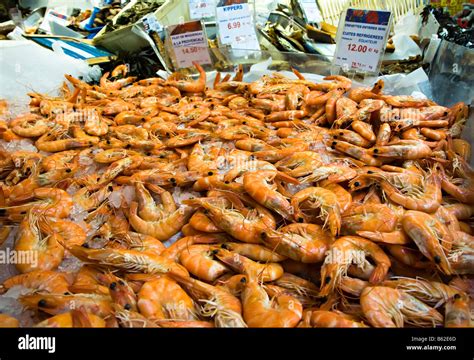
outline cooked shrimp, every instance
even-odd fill
[[[182,227],[189,219],[194,211],[194,209],[190,207],[184,206],[169,214],[161,219],[154,221],[146,221],[139,217],[137,213],[137,208],[138,206],[136,202],[132,202],[129,213],[129,221],[132,227],[138,232],[143,234],[152,236],[162,241],[166,241],[172,236],[179,232]]]
[[[452,247],[453,239],[446,226],[434,217],[423,212],[409,210],[405,213],[402,219],[402,225],[404,230],[408,235],[416,244],[420,251],[429,259],[435,262],[436,266],[444,273],[448,275],[452,274],[452,270],[448,260],[446,254]]]
[[[463,293],[457,293],[446,303],[445,316],[445,320],[444,324],[446,328],[462,328],[471,327],[472,325],[469,301],[469,296]]]
[[[140,313],[149,318],[157,319],[190,320],[197,320],[196,312],[193,301],[177,283],[166,276],[162,276],[157,279],[149,281],[143,284],[138,294],[138,306]]]
[[[35,327],[44,328],[44,327],[53,328],[106,328],[106,322],[100,317],[90,312],[85,311],[83,308],[78,308],[80,309],[70,311],[53,316],[35,325]]]
[[[267,293],[258,283],[256,279],[252,279],[246,283],[242,296],[243,315],[246,322],[249,327],[294,327],[298,324],[302,317],[303,308],[300,302],[295,298],[291,296],[285,295],[278,296],[271,300]]]
[[[216,257],[235,271],[239,273],[254,277],[259,279],[263,282],[273,281],[282,276],[284,271],[282,266],[277,263],[269,263],[261,264],[234,252],[229,251],[221,247],[214,250],[213,253]]]
[[[321,328],[364,328],[368,326],[363,323],[356,321],[349,316],[345,314],[340,312],[330,311],[325,311],[320,310],[316,311],[312,311],[310,321],[312,327]]]
[[[64,249],[60,244],[63,240],[59,234],[49,233],[44,237],[38,225],[37,217],[32,214],[28,214],[20,224],[19,232],[19,236],[15,244],[15,250],[20,254],[25,253],[24,261],[18,261],[15,265],[20,272],[25,273],[37,270],[52,270],[58,267],[62,260],[64,253]]]
[[[291,224],[281,228],[277,231],[271,230],[266,230],[261,233],[261,240],[266,246],[277,253],[288,257],[294,260],[300,261],[304,263],[314,263],[322,261],[332,241],[332,237],[318,225],[312,224]]]
[[[364,315],[372,326],[377,327],[403,327],[405,323],[417,326],[440,326],[443,322],[443,317],[439,312],[401,290],[391,288],[382,286],[368,286],[362,291],[361,298],[361,304]]]
[[[228,267],[218,261],[214,260],[213,247],[209,245],[192,245],[182,251],[180,255],[180,263],[192,274],[204,281],[212,282],[225,273],[229,271]]]
[[[239,299],[227,291],[192,278],[173,275],[172,277],[182,286],[186,289],[191,296],[194,297],[197,302],[203,303],[201,310],[201,314],[206,317],[213,317],[216,327],[247,327],[247,326],[242,317],[242,305]]]
[[[329,254],[326,258],[321,270],[321,295],[326,296],[333,292],[335,288],[339,286],[341,282],[342,276],[346,274],[349,267],[355,261],[359,267],[364,267],[366,261],[365,256],[368,255],[373,259],[376,265],[370,276],[369,282],[374,283],[380,283],[386,276],[391,265],[390,259],[388,257],[379,246],[372,242],[356,236],[344,236],[335,241],[330,247]]]
[[[165,274],[169,273],[187,276],[187,271],[180,265],[162,256],[134,250],[112,249],[89,249],[79,246],[72,246],[67,249],[75,256],[87,263],[96,264],[102,266],[126,270],[130,272],[141,272],[151,274]]]
[[[63,294],[68,292],[69,281],[67,274],[48,270],[35,270],[30,272],[14,276],[11,277],[4,281],[0,288],[0,292],[4,292],[14,286],[22,286],[30,289],[33,291],[46,292],[56,294]]]
[[[341,219],[340,206],[336,195],[330,190],[320,187],[311,187],[300,191],[294,195],[291,200],[291,204],[294,210],[294,216],[297,221],[301,222],[300,218],[304,221],[309,222],[310,218],[302,212],[302,204],[307,204],[307,208],[314,210],[319,209],[320,213],[319,217],[323,222],[324,226],[328,226],[333,236],[335,236],[340,232],[341,224]]]

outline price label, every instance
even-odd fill
[[[260,50],[260,46],[257,37],[252,17],[248,3],[242,3],[226,6],[217,7],[216,11],[216,15],[219,31],[219,40],[224,45],[230,45],[232,49]]]
[[[147,32],[153,31],[158,33],[162,31],[163,27],[157,19],[155,14],[153,13],[149,13],[142,18],[142,20],[144,27]]]
[[[305,16],[308,23],[319,23],[323,21],[323,19],[320,11],[317,4],[316,5],[316,0],[299,0],[300,5],[303,11]]]
[[[215,10],[216,0],[189,0],[189,4],[190,18],[193,19],[197,19],[213,17],[215,14]]]
[[[342,27],[342,31],[337,45],[334,63],[346,69],[354,69],[369,72],[378,72],[378,67],[380,59],[383,54],[390,26],[390,21],[391,13],[387,11],[378,11],[366,10],[348,9]]]
[[[173,48],[177,67],[182,68],[193,66],[193,62],[196,62],[202,65],[205,64],[211,64],[211,60],[208,49],[207,38],[203,29],[200,21],[193,21],[182,24],[168,27],[168,31],[170,35],[171,44]]]

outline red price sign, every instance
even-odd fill
[[[367,52],[367,46],[365,45],[358,45],[353,43],[349,43],[348,45],[348,49],[349,51],[365,53]]]
[[[229,22],[227,25],[227,26],[229,30],[236,29],[240,28],[241,26],[241,25],[240,21],[235,21],[233,22]]]

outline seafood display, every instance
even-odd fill
[[[357,88],[344,76],[327,76],[322,83],[314,83],[295,70],[293,79],[274,72],[250,83],[244,82],[242,66],[233,75],[218,75],[212,87],[207,86],[206,72],[196,63],[200,78],[195,79],[176,73],[167,78],[135,79],[124,64],[104,74],[96,86],[68,75],[59,98],[31,92],[30,112],[12,116],[5,101],[0,103],[0,246],[16,254],[15,270],[1,268],[0,298],[16,291],[18,304],[33,315],[29,324],[4,308],[0,316],[0,327],[34,326],[43,327],[472,327],[474,317],[473,286],[474,264],[474,170],[469,165],[471,145],[460,138],[469,110],[463,102],[447,108],[428,99],[384,94],[382,80],[367,88]]]
[[[141,18],[151,12],[153,12],[159,8],[164,4],[164,0],[141,0],[135,2],[119,13],[111,19],[107,18],[105,20],[105,29],[103,32],[103,34],[116,30],[121,29],[125,27],[133,24],[140,20]],[[102,22],[104,22],[103,15],[102,17]]]

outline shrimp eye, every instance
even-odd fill
[[[337,145],[337,142],[335,141],[333,141],[331,145],[332,146],[333,146]]]
[[[242,277],[240,281],[242,283],[246,283],[247,281],[248,280],[244,277]]]
[[[42,299],[38,301],[38,306],[41,307],[46,307],[47,303],[45,299]]]
[[[165,158],[165,156],[166,155],[163,154],[159,155],[159,158]]]
[[[21,215],[25,215],[26,213],[26,211],[24,211],[20,212]]]
[[[441,263],[441,259],[440,256],[436,255],[435,257],[434,255],[434,261],[436,264],[440,264]]]
[[[264,232],[263,231],[260,235],[261,238],[265,239],[267,236],[268,235]]]
[[[358,182],[358,181],[353,184],[357,187],[359,187],[361,185],[360,182]]]
[[[118,281],[119,285],[124,286],[125,286],[125,283],[121,280]]]
[[[212,176],[214,173],[211,171],[209,171],[208,174],[208,176]]]
[[[379,150],[375,148],[376,149],[373,149],[374,154],[375,153],[378,153],[379,151]]]
[[[216,249],[217,250],[212,250],[211,253],[213,255],[217,255],[218,254],[218,250]]]
[[[370,170],[369,171],[368,169],[367,174],[373,174],[374,172]]]
[[[148,152],[147,151],[146,156],[151,156],[151,154],[152,153]]]
[[[245,125],[248,123],[245,121],[243,121],[242,124]]]
[[[299,223],[303,223],[304,221],[305,220],[301,217],[299,217],[298,220]]]
[[[229,184],[230,182],[229,181],[225,181],[225,184]]]
[[[131,144],[127,144],[125,147],[126,149],[130,149],[131,148]]]
[[[326,276],[325,279],[325,283],[327,284],[331,281],[331,277],[330,276]]]
[[[459,299],[461,298],[461,295],[457,293],[457,294],[454,295],[454,299],[458,300]]]
[[[73,170],[69,169],[64,170],[67,172],[65,173],[69,173]]]
[[[226,249],[228,249],[228,245],[224,243],[221,245],[221,248]]]
[[[82,244],[81,246],[85,248],[89,248],[89,245],[86,243]]]
[[[445,116],[449,115],[448,114],[448,112],[446,111],[442,114]]]
[[[126,310],[130,310],[131,309],[131,305],[127,303],[127,304],[124,305],[124,309]]]
[[[176,179],[174,178],[170,178],[170,180],[169,178],[170,182],[175,183],[176,181]]]
[[[340,132],[339,135],[342,136],[345,134],[342,132]]]
[[[111,290],[115,290],[117,286],[117,283],[116,282],[112,282],[109,286],[109,287]]]
[[[106,140],[106,144],[110,145],[111,143],[111,141],[110,140]]]
[[[108,191],[113,191],[113,186],[108,186]]]

